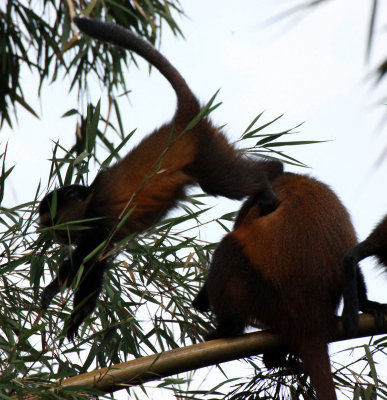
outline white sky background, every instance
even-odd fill
[[[356,0],[330,1],[301,18],[291,18],[263,27],[265,21],[297,3],[293,1],[247,0],[181,0],[188,19],[181,19],[179,24],[185,36],[185,41],[175,37],[164,27],[161,50],[186,79],[197,96],[205,104],[220,87],[217,99],[223,103],[211,116],[218,125],[227,124],[226,132],[235,141],[258,113],[266,109],[265,122],[285,112],[284,118],[272,128],[273,132],[305,122],[293,140],[332,140],[324,144],[290,147],[284,151],[310,166],[309,173],[331,185],[349,209],[360,238],[365,238],[376,223],[387,211],[386,181],[387,175],[387,161],[375,170],[374,162],[387,144],[386,124],[380,130],[379,122],[387,110],[379,101],[386,92],[373,86],[369,74],[387,52],[383,30],[383,22],[387,21],[387,7],[380,7],[377,28],[371,60],[367,65],[365,58],[366,41],[370,12],[370,1]],[[25,94],[28,101],[36,102],[41,119],[36,119],[19,109],[18,122],[11,131],[6,125],[1,132],[0,151],[8,140],[8,167],[16,163],[16,168],[7,183],[4,207],[32,200],[39,181],[46,182],[53,140],[60,139],[65,146],[73,143],[75,122],[72,118],[60,119],[63,113],[76,106],[76,96],[67,94],[68,82],[44,87],[39,100],[33,80],[27,72]],[[175,95],[167,82],[154,69],[149,77],[146,63],[140,63],[140,69],[131,68],[126,84],[133,92],[130,96],[132,107],[127,107],[124,121],[126,133],[137,127],[137,140],[170,118],[175,108]],[[368,267],[365,271],[368,277],[370,295],[374,299],[386,302],[387,277],[383,280],[378,272]],[[218,198],[217,215],[233,210],[223,198]],[[331,347],[335,350],[349,346],[349,342]],[[99,97],[99,87],[92,90]],[[386,376],[387,369],[377,371]],[[211,233],[202,232],[204,236],[211,237]],[[215,240],[219,239],[219,233],[214,233]],[[288,168],[300,172],[305,170]]]

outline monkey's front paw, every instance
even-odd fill
[[[371,301],[369,300],[365,306],[361,307],[361,311],[365,313],[368,313],[374,316],[376,325],[379,327],[386,327],[387,325],[387,304],[381,303],[375,301]]]
[[[207,295],[202,289],[198,294],[193,300],[192,302],[192,306],[197,310],[202,312],[206,312],[210,311],[210,307]]]
[[[223,337],[222,333],[215,329],[215,330],[209,332],[204,336],[204,340],[207,341],[214,340]]]
[[[78,330],[80,326],[85,318],[85,317],[82,312],[76,312],[71,315],[70,320],[69,326],[66,333],[66,336],[69,341],[74,341],[78,334]]]
[[[78,330],[81,325],[88,315],[90,315],[95,307],[95,299],[89,299],[89,301],[76,307],[75,311],[72,312],[70,319],[69,326],[68,325],[66,336],[68,340],[73,341],[78,334]]]
[[[234,325],[236,326],[228,327],[218,327],[215,329],[207,333],[204,337],[205,341],[214,340],[214,339],[223,338],[227,338],[239,336],[243,334],[243,327],[238,325]]]

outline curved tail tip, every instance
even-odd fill
[[[82,31],[84,31],[87,24],[89,24],[93,22],[93,20],[89,18],[83,17],[74,17],[72,20],[77,27]]]

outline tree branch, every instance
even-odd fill
[[[60,388],[68,388],[74,386],[79,386],[90,389],[96,389],[104,393],[110,393],[131,386],[196,369],[228,361],[259,354],[266,350],[280,346],[281,342],[277,334],[270,330],[246,334],[233,338],[224,338],[180,348],[118,364],[108,368],[104,368],[59,381],[55,391],[60,393]],[[374,318],[368,314],[360,314],[359,331],[355,338],[387,333],[387,329],[375,326]],[[340,321],[338,325],[334,341],[352,339],[347,337]],[[37,398],[33,396],[28,399]]]

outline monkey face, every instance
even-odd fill
[[[53,240],[59,243],[67,243],[76,241],[81,231],[86,227],[78,222],[84,219],[87,206],[88,205],[91,191],[89,187],[75,184],[57,189],[49,193],[44,197],[39,206],[39,214],[40,226],[44,228],[53,228]]]

